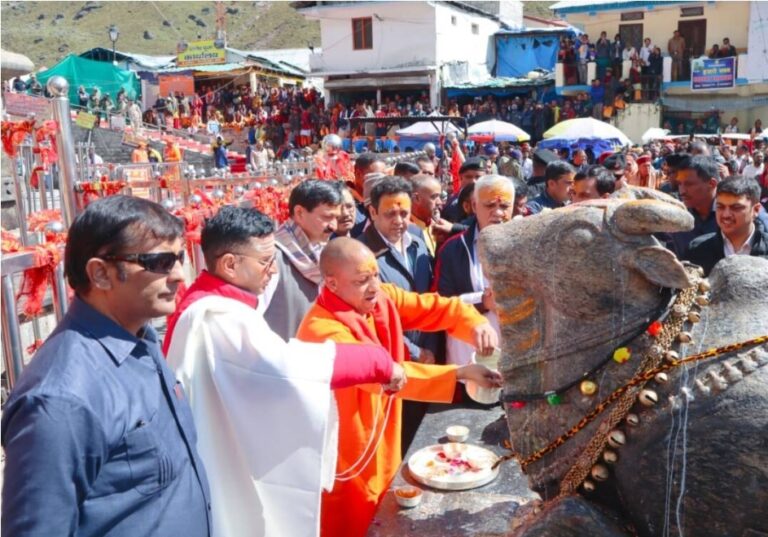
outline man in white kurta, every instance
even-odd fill
[[[185,388],[199,433],[198,448],[210,476],[214,535],[218,537],[317,536],[321,488],[330,488],[335,477],[337,425],[331,388],[369,382],[386,383],[395,390],[402,384],[402,372],[383,348],[370,345],[309,344],[293,339],[287,342],[272,332],[257,307],[257,298],[274,272],[274,227],[269,219],[255,210],[226,207],[210,220],[202,234],[202,248],[210,271],[204,271],[187,292],[169,322],[164,347],[170,365]]]

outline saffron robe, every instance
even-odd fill
[[[408,355],[403,338],[403,330],[437,331],[446,329],[449,334],[466,341],[472,341],[472,329],[487,322],[473,307],[462,303],[459,298],[447,298],[434,294],[411,293],[389,284],[382,284],[382,292],[373,314],[363,317],[325,288],[300,325],[297,336],[301,340],[318,342],[330,340],[340,343],[375,342],[384,346],[395,361],[403,365],[408,379],[404,389],[393,396],[392,406],[387,421],[382,421],[391,396],[382,393],[380,386],[364,385],[334,390],[339,414],[339,446],[337,474],[350,476],[358,472],[347,472],[359,459],[366,460],[369,453],[372,457],[355,478],[344,481],[337,479],[331,492],[323,492],[321,511],[321,537],[362,537],[369,526],[381,497],[387,490],[401,463],[402,399],[429,402],[451,402],[456,384],[456,366],[422,364],[404,360]],[[380,434],[382,439],[376,446],[376,439]],[[365,451],[371,437],[374,441]]]

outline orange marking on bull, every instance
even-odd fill
[[[516,346],[516,351],[522,353],[527,351],[534,347],[538,343],[540,339],[540,333],[538,329],[534,329],[529,337],[520,341]]]
[[[502,311],[500,314],[500,321],[504,324],[514,324],[526,319],[532,315],[536,308],[536,301],[532,298],[528,298],[508,311]]]

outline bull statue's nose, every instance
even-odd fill
[[[662,232],[678,232],[691,230],[694,225],[693,216],[681,205],[664,201],[651,199],[643,199],[641,200],[633,200],[623,203],[616,208],[611,217],[611,222],[621,232],[632,235],[638,235]]]

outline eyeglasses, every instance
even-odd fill
[[[183,250],[177,253],[167,252],[132,254],[104,256],[100,258],[106,261],[120,261],[138,264],[146,271],[159,274],[169,274],[173,269],[177,261],[183,265],[185,258],[185,251]]]
[[[270,259],[266,261],[255,256],[250,255],[237,252],[231,252],[235,255],[239,256],[253,259],[259,263],[263,268],[264,272],[269,272],[269,271],[275,262],[277,256],[273,255]]]

